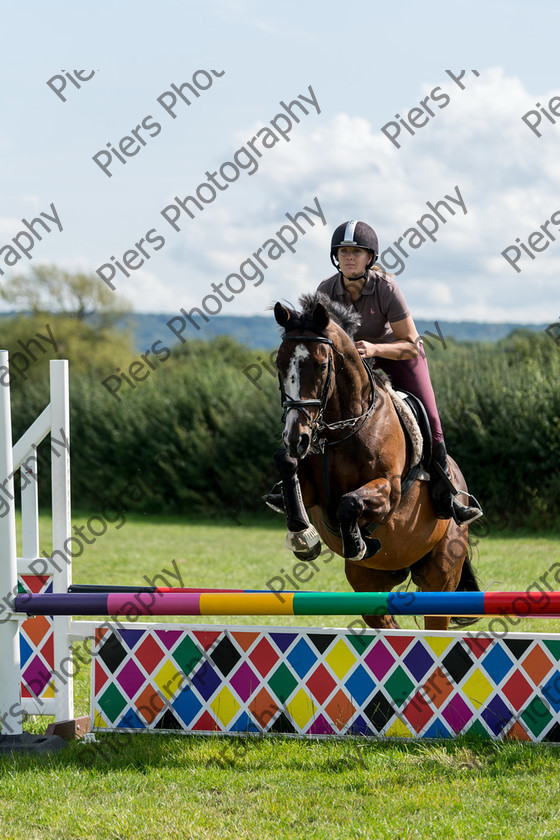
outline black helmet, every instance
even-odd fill
[[[331,250],[330,254],[333,265],[338,269],[338,264],[336,260],[336,255],[338,248],[343,246],[350,247],[359,247],[373,252],[372,258],[367,267],[368,270],[377,258],[379,248],[377,235],[373,229],[367,223],[355,220],[351,220],[339,225],[334,232],[331,241]]]

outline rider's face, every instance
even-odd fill
[[[342,274],[348,279],[359,278],[364,275],[367,265],[371,258],[371,252],[365,249],[356,247],[343,246],[338,249],[337,256]]]

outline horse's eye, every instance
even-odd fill
[[[328,366],[326,362],[320,365],[320,368],[321,372],[325,372],[326,371]]]

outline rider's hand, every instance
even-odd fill
[[[370,358],[376,355],[376,346],[370,342],[358,340],[355,345],[358,352],[361,357],[366,358]]]

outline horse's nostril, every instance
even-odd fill
[[[306,454],[309,448],[310,444],[310,436],[306,433],[301,434],[298,446],[298,449],[300,456]]]

